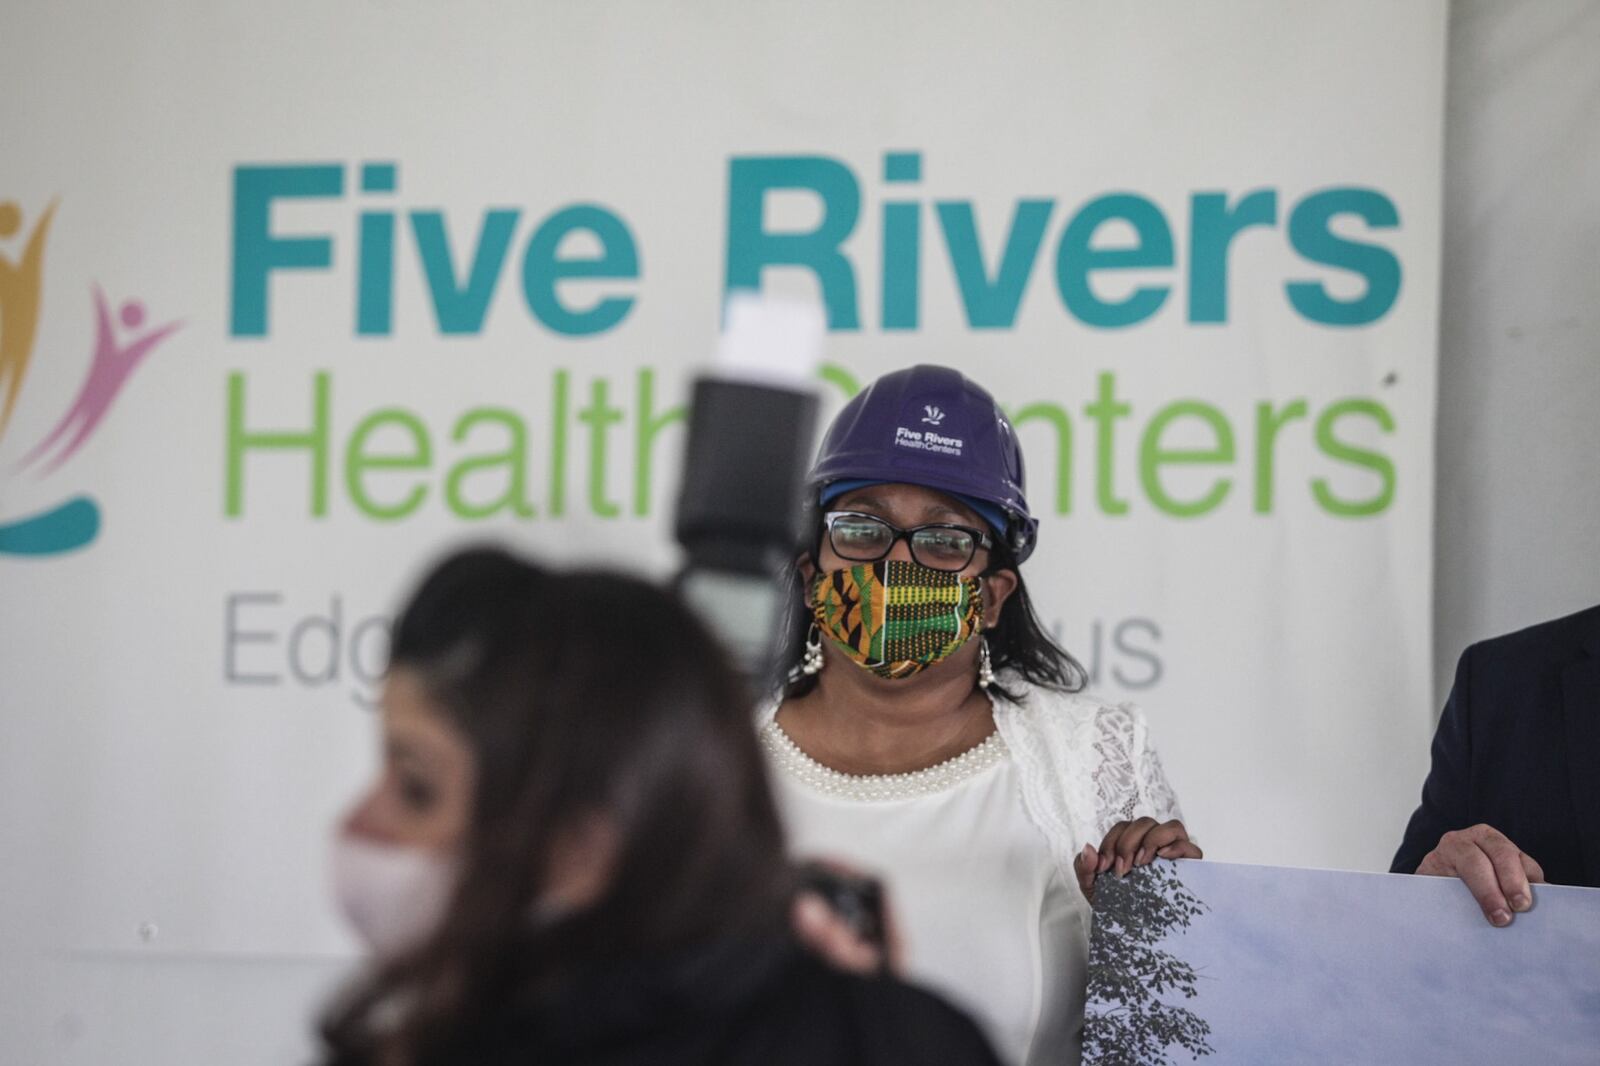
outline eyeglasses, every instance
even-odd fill
[[[887,556],[896,542],[903,538],[908,542],[913,559],[922,565],[939,571],[960,571],[969,564],[979,548],[992,548],[992,540],[983,530],[967,526],[939,523],[900,528],[876,516],[854,512],[826,512],[823,521],[831,547],[840,558],[853,562],[874,562]]]

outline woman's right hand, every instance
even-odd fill
[[[1203,858],[1203,852],[1188,836],[1186,828],[1181,821],[1175,819],[1160,823],[1148,816],[1131,821],[1120,821],[1111,827],[1098,848],[1091,844],[1086,845],[1074,860],[1074,871],[1084,896],[1092,902],[1095,879],[1100,873],[1111,872],[1123,877],[1134,867],[1148,864],[1158,858]]]

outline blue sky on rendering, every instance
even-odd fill
[[[1551,1066],[1600,1063],[1600,889],[1537,887],[1535,907],[1504,930],[1489,926],[1464,886],[1452,879],[1188,862],[1176,864],[1186,884],[1211,909],[1162,946],[1197,967],[1197,998],[1180,1003],[1211,1023],[1214,1054],[1199,1061],[1210,1066],[1238,1063],[1539,1063]]]

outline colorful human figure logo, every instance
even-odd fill
[[[40,471],[41,475],[51,473],[74,454],[95,430],[134,371],[154,347],[181,327],[182,322],[172,322],[120,343],[104,293],[97,285],[93,291],[96,315],[96,343],[88,373],[71,407],[47,436],[21,460],[20,467],[26,468],[40,461],[55,447],[57,453]],[[122,305],[119,314],[121,326],[131,334],[144,325],[145,309],[139,300],[129,300]]]
[[[89,369],[73,403],[47,436],[24,456],[17,468],[38,467],[36,475],[47,476],[72,457],[91,438],[131,376],[153,350],[183,325],[176,321],[143,331],[146,315],[144,304],[135,298],[125,301],[114,318],[102,289],[93,287],[96,330]],[[14,261],[0,252],[0,438],[4,435],[32,357],[41,312],[44,247],[56,206],[53,201],[36,223],[19,258]],[[0,522],[0,554],[51,555],[84,547],[93,541],[100,531],[101,513],[93,498],[80,494],[48,510],[11,522]],[[16,202],[0,202],[0,245],[22,229],[23,215]]]

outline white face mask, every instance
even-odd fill
[[[457,879],[456,864],[448,858],[422,848],[381,844],[341,831],[334,840],[331,863],[335,896],[341,910],[352,927],[379,957],[393,956],[420,944],[442,921]]]

